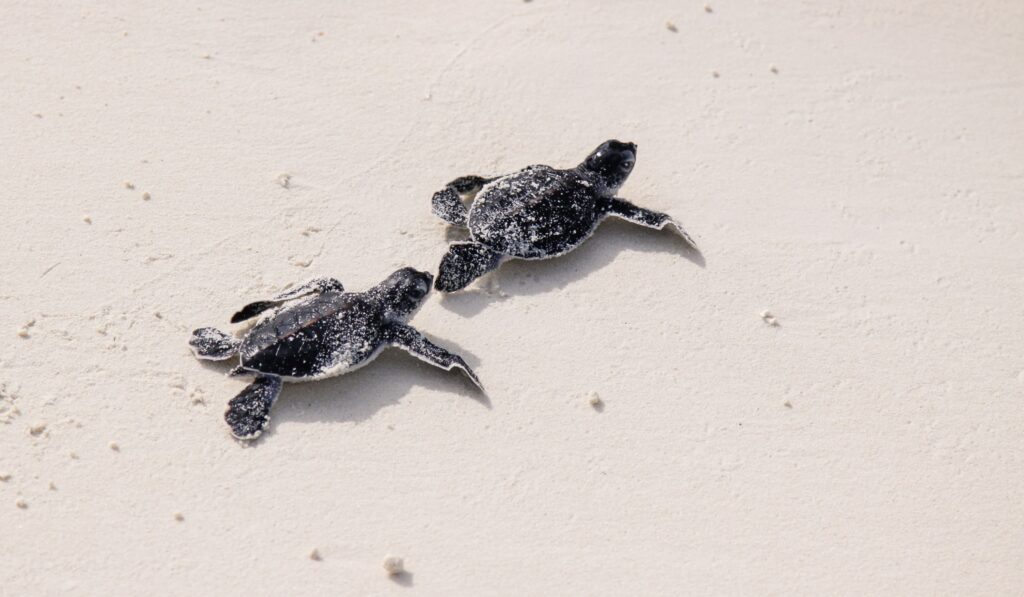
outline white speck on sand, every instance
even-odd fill
[[[764,323],[772,327],[779,327],[779,324],[775,316],[768,310],[765,310],[760,313],[760,316]]]
[[[83,221],[88,224],[92,224],[92,220],[91,216],[87,215],[83,216]]]
[[[109,449],[113,451],[118,452],[120,451],[120,447],[118,443],[114,442],[110,442],[108,445]]]
[[[679,32],[677,27],[674,23],[670,21],[666,21],[665,25],[667,29],[671,32],[675,33]]]
[[[15,505],[20,509],[26,509],[29,507],[28,506],[27,502],[23,499],[18,499],[16,500]]]
[[[6,482],[12,478],[12,474],[5,472],[4,473],[0,473],[0,482]]]
[[[142,199],[147,201],[151,199],[151,194],[148,192],[143,192],[142,195]]]
[[[310,553],[308,558],[314,561],[321,561],[322,557],[318,549],[314,548]]]
[[[135,185],[131,181],[125,180],[123,183],[124,187],[129,190],[135,189]]]
[[[29,432],[31,436],[37,437],[44,433],[47,427],[46,423],[39,423],[34,425],[29,428]]]
[[[404,573],[404,562],[402,558],[388,554],[383,561],[383,569],[390,575],[396,575]]]
[[[590,392],[588,399],[588,403],[596,410],[600,410],[604,407],[604,402],[597,392]]]
[[[290,183],[292,176],[287,173],[282,173],[276,177],[275,182],[281,187],[286,189],[290,188]]]
[[[184,515],[180,512],[175,512],[173,516],[176,521],[180,522],[184,521]]]
[[[52,481],[51,480],[48,484],[48,489],[51,491],[55,491],[58,489],[57,488],[56,484]]]

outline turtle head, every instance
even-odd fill
[[[623,142],[616,140],[610,140],[603,143],[588,156],[580,166],[580,169],[594,177],[602,186],[603,194],[613,195],[630,175],[635,163],[637,146],[633,143]]]
[[[431,288],[433,280],[432,274],[419,271],[410,267],[405,267],[394,272],[374,288],[371,292],[378,296],[383,306],[385,317],[390,320],[407,320],[423,303]]]

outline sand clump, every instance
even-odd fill
[[[404,564],[404,560],[400,557],[392,555],[389,555],[384,558],[382,565],[384,569],[388,574],[393,576],[401,574],[405,572]]]

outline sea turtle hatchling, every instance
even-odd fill
[[[229,402],[225,417],[232,434],[238,439],[251,440],[259,436],[270,422],[269,413],[281,390],[282,383],[318,380],[347,373],[368,364],[384,349],[390,346],[400,347],[426,362],[446,370],[460,369],[482,390],[478,377],[460,356],[434,344],[406,322],[421,305],[430,290],[433,275],[403,267],[366,292],[346,292],[338,279],[316,278],[267,300],[247,304],[230,319],[234,324],[263,314],[262,318],[239,340],[210,326],[194,330],[189,343],[196,357],[207,360],[223,360],[238,356],[241,364],[230,373],[234,376],[254,376],[255,380]]]
[[[460,290],[507,259],[539,260],[558,256],[573,250],[590,237],[600,222],[607,217],[616,217],[653,229],[672,228],[696,251],[696,245],[679,223],[666,214],[639,207],[614,195],[632,172],[636,156],[636,144],[610,140],[602,144],[575,168],[560,170],[544,165],[533,165],[512,174],[493,178],[466,176],[454,180],[432,197],[433,213],[453,225],[468,228],[471,240],[452,244],[440,264],[434,288],[446,292]],[[463,197],[474,197],[469,210],[463,202]]]

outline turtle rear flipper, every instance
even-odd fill
[[[205,327],[194,330],[190,339],[189,344],[197,358],[207,360],[225,360],[238,353],[239,341],[227,334],[213,327]]]
[[[270,419],[269,415],[271,408],[279,396],[282,386],[282,378],[275,376],[261,375],[240,393],[229,401],[225,419],[229,426],[234,437],[241,440],[252,440],[257,438],[268,426]]]
[[[432,196],[432,209],[433,213],[450,224],[463,227],[467,225],[468,217],[468,211],[462,200],[463,195],[475,197],[482,187],[495,179],[472,175],[460,177],[452,181],[443,189]]]
[[[503,256],[476,242],[453,243],[439,265],[439,272],[435,282],[435,289],[445,292],[450,292],[463,289],[477,278],[499,266]]]
[[[462,201],[457,192],[451,187],[446,188],[434,194],[432,198],[432,212],[440,218],[453,225],[462,226],[466,226],[468,217],[468,211]]]

